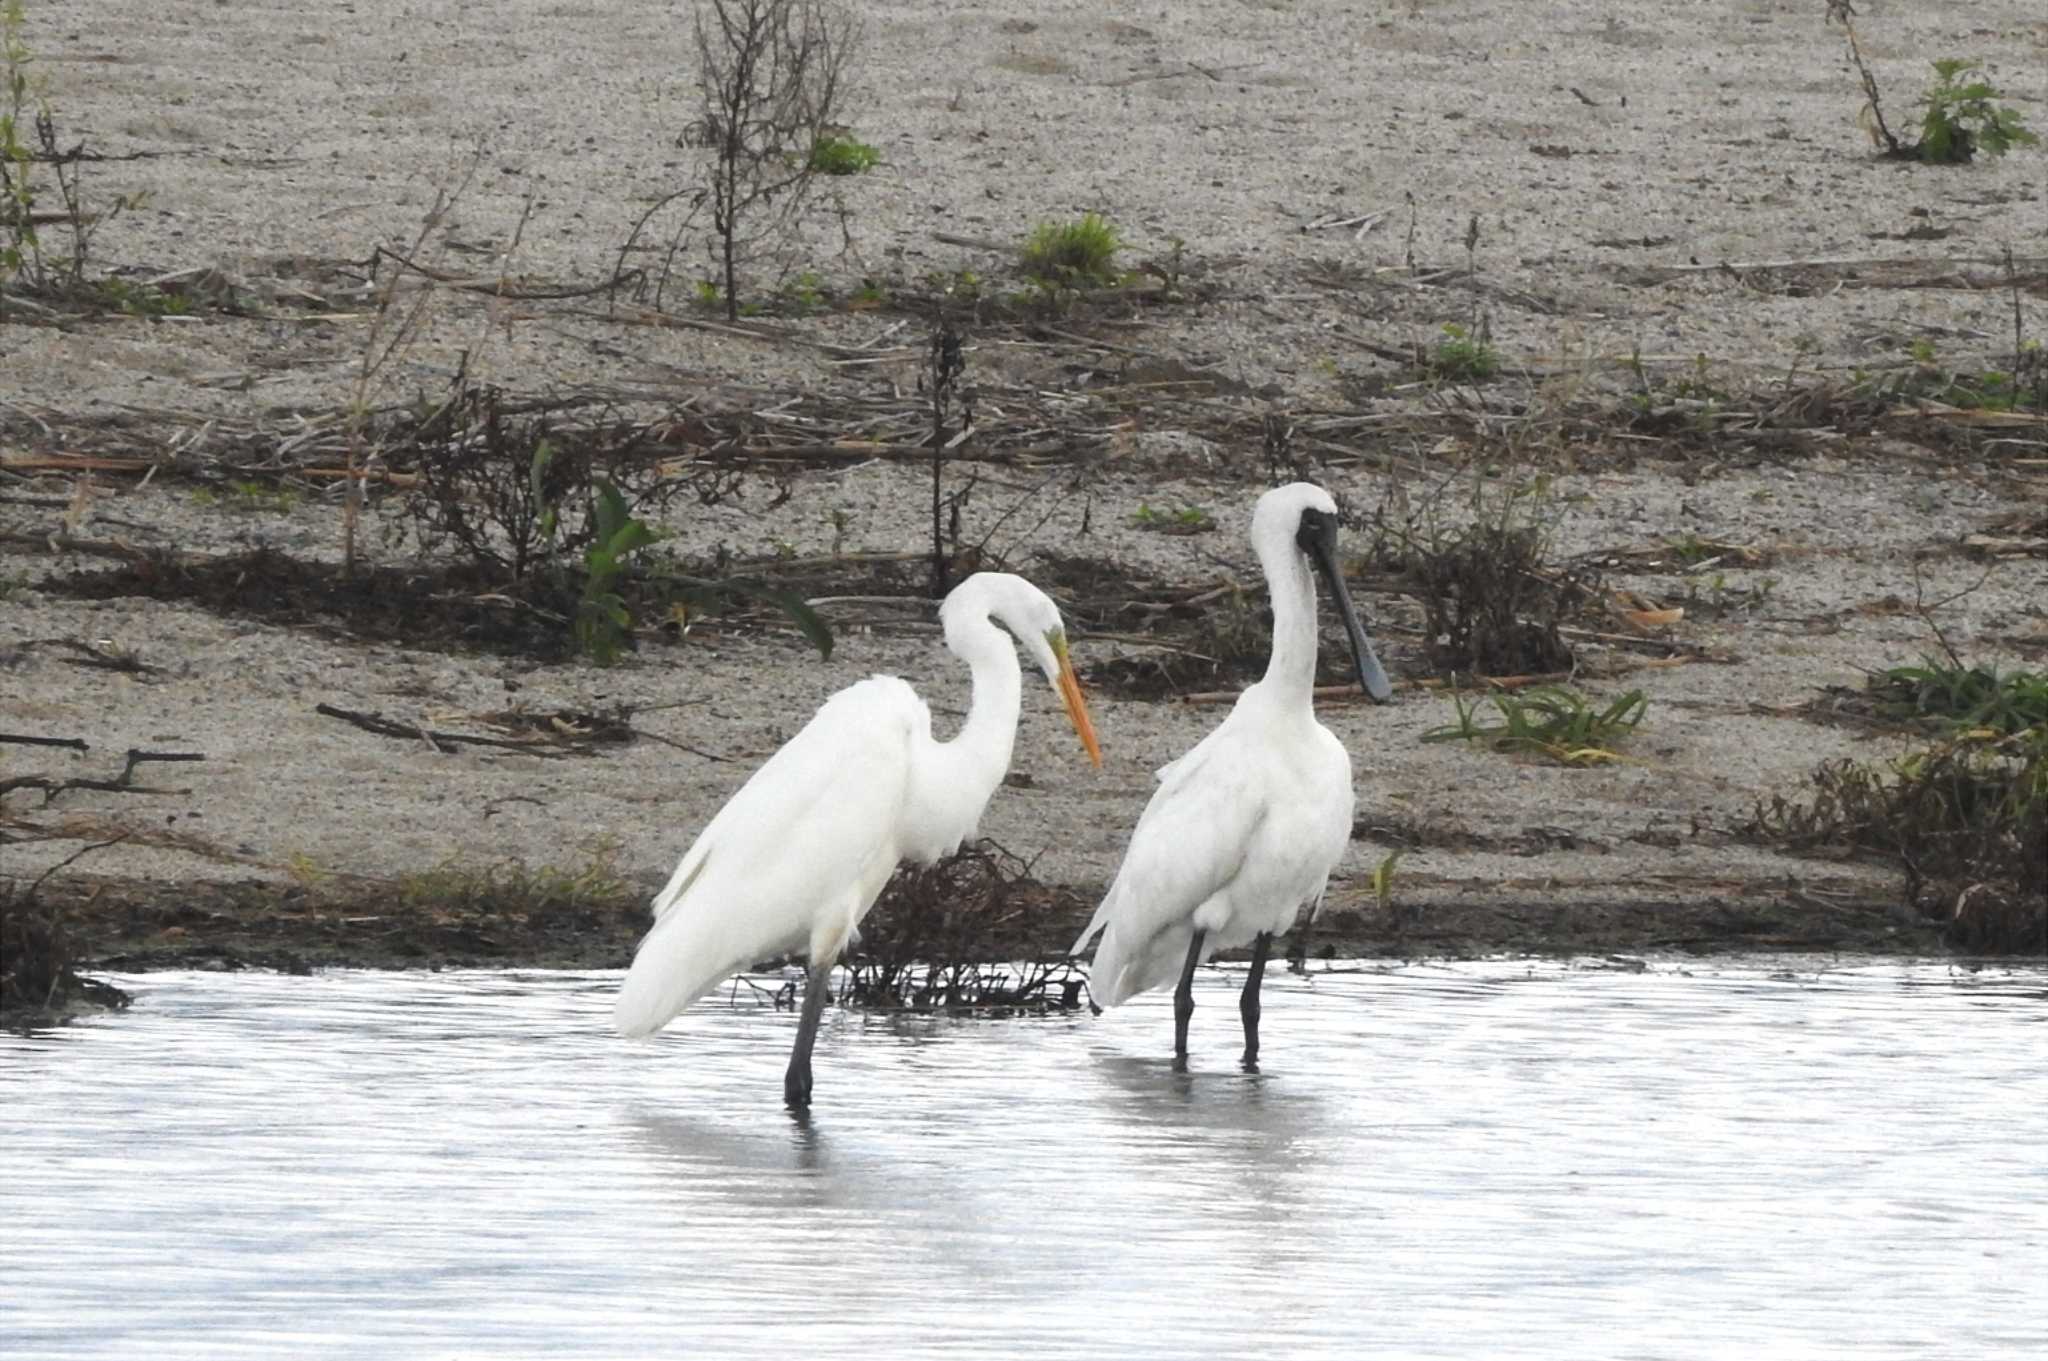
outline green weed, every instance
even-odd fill
[[[300,494],[291,488],[269,484],[253,479],[238,479],[229,481],[222,487],[203,487],[192,491],[191,498],[195,504],[226,509],[242,513],[288,513],[297,508],[301,500]]]
[[[1583,695],[1566,687],[1542,686],[1519,694],[1497,693],[1488,696],[1501,717],[1498,723],[1481,723],[1478,703],[1468,706],[1461,696],[1454,696],[1458,721],[1423,734],[1423,741],[1482,741],[1499,751],[1539,754],[1566,766],[1590,766],[1619,760],[1613,748],[1633,732],[1644,716],[1648,701],[1641,690],[1632,690],[1602,707]]]
[[[595,536],[584,553],[584,582],[573,626],[580,650],[605,667],[616,661],[631,633],[632,616],[615,586],[635,555],[657,542],[659,536],[648,524],[633,517],[617,487],[605,479],[593,479]]]
[[[873,146],[847,136],[827,135],[820,138],[813,144],[809,158],[809,169],[814,172],[837,176],[862,174],[881,162],[881,153]]]
[[[785,305],[802,314],[818,311],[826,305],[822,278],[818,273],[806,271],[783,284],[779,294]]]
[[[1037,226],[1021,251],[1022,272],[1047,289],[1074,288],[1109,285],[1116,281],[1115,257],[1122,244],[1117,227],[1092,211],[1068,223],[1043,223]]]
[[[1139,529],[1174,535],[1185,535],[1205,532],[1216,528],[1213,519],[1205,509],[1192,506],[1169,510],[1142,504],[1131,516],[1131,523]]]
[[[170,293],[146,284],[135,284],[116,277],[107,277],[96,282],[92,288],[101,303],[108,308],[129,316],[144,318],[157,318],[189,315],[192,310],[191,298],[181,293]]]
[[[2001,674],[1994,666],[1964,666],[1945,658],[1927,657],[1917,666],[1894,666],[1870,678],[1867,688],[1885,715],[1903,719],[1934,719],[1949,727],[2007,735],[2048,728],[2048,674],[2024,671]]]
[[[1483,382],[1495,376],[1500,368],[1498,353],[1490,343],[1482,327],[1476,334],[1455,323],[1446,323],[1427,366],[1431,374],[1442,380],[1456,382]]]
[[[1932,63],[1938,79],[1920,101],[1924,107],[1920,136],[1912,150],[1921,161],[1940,164],[1968,163],[1980,151],[1991,158],[2001,156],[2014,147],[2037,144],[2038,136],[2024,127],[2022,114],[1997,102],[2002,93],[1982,77],[1979,61],[1945,57]]]

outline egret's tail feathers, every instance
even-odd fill
[[[707,928],[704,913],[664,912],[643,941],[622,984],[614,1007],[614,1024],[619,1034],[633,1039],[652,1034],[725,979],[754,960],[754,951],[718,939],[716,928]]]
[[[1126,941],[1114,925],[1104,931],[1090,969],[1089,992],[1095,1004],[1107,1010],[1137,995],[1176,980],[1193,934],[1186,924],[1176,924],[1141,941]]]
[[[1107,921],[1106,907],[1099,907],[1090,922],[1077,938],[1067,953],[1071,957],[1079,958],[1088,947],[1090,943],[1103,929]]]

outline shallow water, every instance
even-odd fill
[[[1644,974],[1503,961],[1269,979],[1263,1076],[1239,1074],[1233,974],[1204,972],[1187,1076],[1169,1071],[1170,1005],[1155,995],[1098,1019],[955,1021],[828,1013],[808,1129],[779,1109],[780,1072],[795,1018],[763,1007],[703,1004],[652,1044],[621,1043],[603,1030],[616,974],[505,973],[140,976],[131,1013],[0,1042],[0,1219],[7,1237],[0,1318],[7,1356],[530,1356],[954,1354],[1543,1357],[2043,1357],[2048,1339],[2048,973],[1888,963],[1787,971],[1781,963],[1654,967]]]

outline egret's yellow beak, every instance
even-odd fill
[[[1067,644],[1063,633],[1053,633],[1049,639],[1058,667],[1055,686],[1068,715],[1093,765],[1098,768],[1102,765],[1097,737],[1069,656]]]

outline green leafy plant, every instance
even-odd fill
[[[1940,164],[1969,162],[1979,151],[1990,157],[2002,156],[2014,147],[2037,144],[2038,136],[2024,127],[2022,114],[1996,101],[2002,93],[1983,77],[1979,61],[1944,57],[1932,62],[1937,81],[1919,101],[1924,107],[1919,140],[1912,149],[1922,161]]]
[[[1476,333],[1454,323],[1447,323],[1426,366],[1435,377],[1454,382],[1482,382],[1496,375],[1500,368],[1498,354],[1481,327]]]
[[[1931,718],[1953,728],[2009,735],[2048,727],[2048,674],[2022,671],[2001,674],[1995,666],[1965,666],[1948,658],[1927,657],[1918,665],[1894,666],[1871,677],[1867,688],[1882,710],[1895,718]]]
[[[1119,230],[1105,218],[1091,212],[1067,223],[1042,223],[1035,228],[1021,252],[1022,272],[1048,290],[1104,286],[1116,282],[1115,257],[1122,244]]]
[[[801,313],[813,312],[823,307],[826,301],[821,276],[814,272],[806,271],[785,282],[780,291],[781,298],[787,306]]]
[[[814,172],[837,176],[847,176],[863,173],[880,163],[881,155],[877,148],[848,136],[828,134],[819,138],[812,146],[809,159],[809,168]]]
[[[1458,720],[1423,734],[1423,741],[1482,741],[1499,751],[1539,754],[1566,766],[1588,766],[1620,760],[1613,748],[1633,732],[1644,716],[1648,700],[1641,690],[1632,690],[1601,707],[1578,691],[1556,686],[1542,686],[1519,694],[1499,693],[1488,696],[1501,718],[1497,723],[1481,723],[1478,704],[1467,705],[1462,696],[1453,696]]]
[[[162,318],[190,315],[193,302],[186,294],[169,292],[146,284],[137,284],[115,277],[99,279],[93,287],[101,301],[108,307],[125,315],[142,318]]]
[[[1191,506],[1170,510],[1143,504],[1130,516],[1134,527],[1148,531],[1174,535],[1185,535],[1205,532],[1216,528],[1213,519],[1205,509]]]
[[[606,479],[593,479],[595,536],[584,552],[584,582],[573,625],[580,649],[602,666],[615,663],[631,633],[632,617],[623,598],[617,593],[616,584],[636,554],[658,542],[659,536],[650,526],[632,516],[619,489]]]
[[[2048,365],[2042,362],[2039,341],[2017,340],[2013,369],[1955,369],[1941,363],[1930,340],[1915,339],[1909,350],[1916,366],[1858,383],[1858,391],[1886,400],[1928,401],[1965,409],[1995,411],[2048,411]]]

